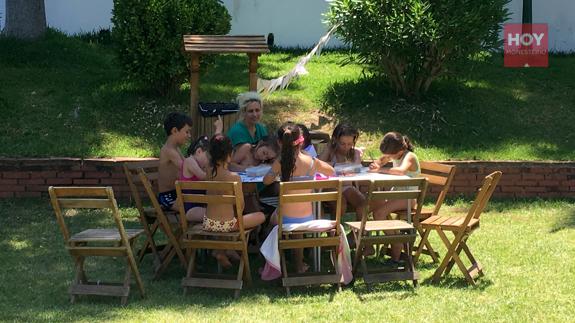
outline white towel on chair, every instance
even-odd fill
[[[278,246],[278,226],[276,225],[272,230],[262,245],[260,250],[266,260],[266,263],[261,275],[262,280],[271,280],[276,279],[282,276],[281,267],[280,254]],[[338,264],[339,270],[342,275],[342,282],[347,285],[353,278],[351,264],[350,250],[343,226],[340,223],[340,229],[342,233],[340,236],[340,244],[338,252]],[[304,223],[288,224],[283,224],[283,231],[313,231],[320,232],[333,229],[335,221],[327,220],[313,220]]]

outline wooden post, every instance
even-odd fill
[[[190,87],[190,115],[194,123],[193,131],[195,139],[198,135],[198,131],[200,130],[199,123],[200,125],[200,115],[198,110],[199,90],[199,61],[200,53],[191,53],[191,64]]]
[[[258,58],[259,54],[255,53],[250,53],[249,56],[249,90],[252,91],[257,91],[257,78]]]

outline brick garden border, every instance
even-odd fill
[[[127,198],[131,195],[122,168],[122,162],[155,159],[149,158],[83,159],[79,158],[0,158],[0,198],[41,197],[46,197],[48,187],[52,185],[57,186],[79,185],[90,186],[112,186],[117,197]],[[575,198],[575,162],[564,162],[482,161],[445,161],[444,163],[456,165],[457,171],[450,192],[450,196],[474,196],[476,190],[480,185],[484,176],[496,170],[500,170],[504,173],[493,196],[506,198],[525,197],[534,197],[551,198],[560,197]],[[432,190],[431,194],[437,194],[438,190]]]

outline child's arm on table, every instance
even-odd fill
[[[390,157],[382,156],[381,157],[374,161],[369,165],[370,171],[371,172],[379,172],[381,169],[381,167],[388,163],[390,159],[388,158]]]
[[[281,170],[281,166],[280,161],[276,159],[272,165],[272,167],[268,173],[264,176],[263,181],[264,185],[269,185],[275,182],[278,175],[280,174]]]
[[[243,165],[240,164],[247,158],[248,154],[251,154],[251,145],[247,143],[246,144],[242,144],[237,146],[233,153],[231,161],[229,165],[229,170],[232,171],[244,171],[247,167]]]
[[[323,160],[315,159],[314,167],[316,172],[318,172],[327,176],[333,176],[335,175],[335,171],[333,167],[329,164]]]
[[[383,173],[394,175],[404,175],[410,170],[414,170],[415,166],[415,157],[413,154],[409,154],[406,158],[404,158],[402,162],[399,166],[390,168],[389,169],[381,170],[382,174]]]

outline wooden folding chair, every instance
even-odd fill
[[[177,213],[163,210],[157,199],[157,195],[152,187],[151,181],[157,178],[157,173],[148,174],[142,167],[137,170],[140,181],[143,185],[150,201],[151,201],[157,222],[157,227],[159,227],[167,237],[167,244],[159,254],[160,261],[160,265],[155,268],[155,272],[154,279],[158,279],[163,272],[168,266],[175,255],[177,255],[183,267],[186,268],[187,260],[180,245],[180,239],[182,232],[181,226],[177,218]],[[156,227],[152,227],[150,233],[154,233]]]
[[[502,174],[499,170],[485,177],[481,188],[480,188],[475,200],[466,216],[451,216],[453,217],[434,215],[421,222],[421,226],[423,230],[422,242],[416,252],[415,257],[419,257],[424,242],[428,240],[431,231],[435,230],[447,248],[447,253],[436,270],[433,277],[433,282],[439,282],[442,276],[447,276],[456,262],[466,279],[473,286],[475,283],[474,277],[483,275],[482,266],[473,256],[467,244],[467,241],[472,232],[479,228],[479,218],[490,198]],[[470,267],[466,268],[460,257],[462,249],[471,263]],[[450,242],[444,231],[451,231],[455,238]]]
[[[176,181],[176,188],[178,196],[177,202],[180,212],[180,222],[184,233],[181,240],[181,246],[186,249],[189,259],[186,276],[181,282],[186,295],[189,287],[220,288],[235,289],[234,297],[238,297],[244,283],[250,285],[252,281],[248,256],[247,243],[251,230],[244,229],[242,210],[243,210],[243,195],[240,182],[216,182],[204,181],[184,182]],[[238,224],[238,231],[225,233],[204,231],[202,225],[189,226],[185,216],[184,203],[225,204],[233,205]],[[241,254],[237,275],[233,276],[220,274],[200,273],[196,272],[196,249],[221,250],[238,250]],[[220,195],[211,195],[184,193],[194,190],[204,190],[224,192]]]
[[[139,218],[144,230],[146,236],[146,240],[141,250],[139,250],[137,258],[138,262],[141,262],[146,253],[151,252],[154,259],[154,270],[157,270],[161,264],[161,257],[154,236],[159,226],[158,218],[154,207],[148,207],[144,206],[144,200],[150,203],[140,179],[138,172],[139,168],[145,169],[148,178],[157,177],[159,164],[159,160],[145,160],[147,161],[129,162],[123,163],[123,170],[130,188],[132,198],[139,213]],[[169,216],[168,212],[165,213]]]
[[[422,221],[432,216],[437,215],[447,195],[453,179],[455,175],[456,167],[452,165],[443,164],[435,162],[420,161],[421,177],[427,178],[429,185],[441,187],[441,190],[433,208],[422,208],[421,212],[419,216],[419,221]],[[439,255],[432,247],[429,241],[427,239],[421,253],[431,256],[433,262],[439,262]],[[394,212],[405,219],[406,210]],[[418,225],[417,229],[421,236],[423,235],[422,230]],[[412,216],[415,216],[415,208],[412,212]],[[417,245],[414,249],[418,249]]]
[[[65,241],[66,248],[74,259],[75,265],[75,277],[68,291],[73,304],[79,295],[96,295],[121,297],[121,304],[126,304],[130,291],[130,284],[131,274],[133,274],[142,297],[146,297],[144,288],[132,250],[135,239],[145,231],[138,229],[124,229],[113,192],[112,187],[49,187],[51,202],[59,225]],[[84,260],[89,256],[125,257],[127,262],[125,275],[122,283],[103,283],[98,280],[89,281],[84,270]],[[108,229],[88,229],[75,234],[70,233],[63,214],[68,209],[108,209],[112,214],[116,227]]]
[[[280,183],[279,205],[277,210],[278,222],[278,246],[281,258],[281,266],[283,274],[282,283],[286,290],[287,295],[290,296],[290,287],[295,286],[323,284],[336,284],[338,290],[340,289],[341,275],[337,264],[338,264],[340,237],[343,234],[340,229],[340,217],[342,189],[342,183],[338,180],[324,180],[322,181],[314,181],[284,182]],[[284,231],[282,227],[283,223],[283,209],[287,203],[302,202],[328,202],[330,201],[336,202],[336,207],[335,226],[331,229],[319,232],[313,231]],[[332,255],[332,259],[334,267],[334,273],[325,272],[311,273],[306,273],[298,275],[288,275],[285,254],[286,249],[300,249],[310,247],[325,247],[329,248]],[[312,193],[296,193],[302,190],[312,190]],[[318,252],[315,257],[321,256]],[[322,192],[322,190],[330,190],[326,192]]]
[[[409,201],[416,199],[415,215],[413,216],[414,222],[418,221],[427,188],[427,182],[425,178],[414,178],[412,179],[374,180],[370,182],[367,198],[368,202],[379,200],[405,200],[408,211],[406,220],[368,220],[368,209],[364,211],[361,221],[347,222],[355,236],[356,250],[353,269],[357,273],[358,265],[361,260],[362,276],[367,285],[379,282],[408,280],[412,280],[415,287],[420,276],[415,270],[412,254],[412,247],[417,235],[416,229],[417,223],[412,225],[411,206]],[[368,246],[376,244],[389,244],[392,243],[403,243],[407,262],[403,269],[394,271],[373,269],[368,270],[364,250]],[[395,232],[387,235],[384,231],[391,232]]]

